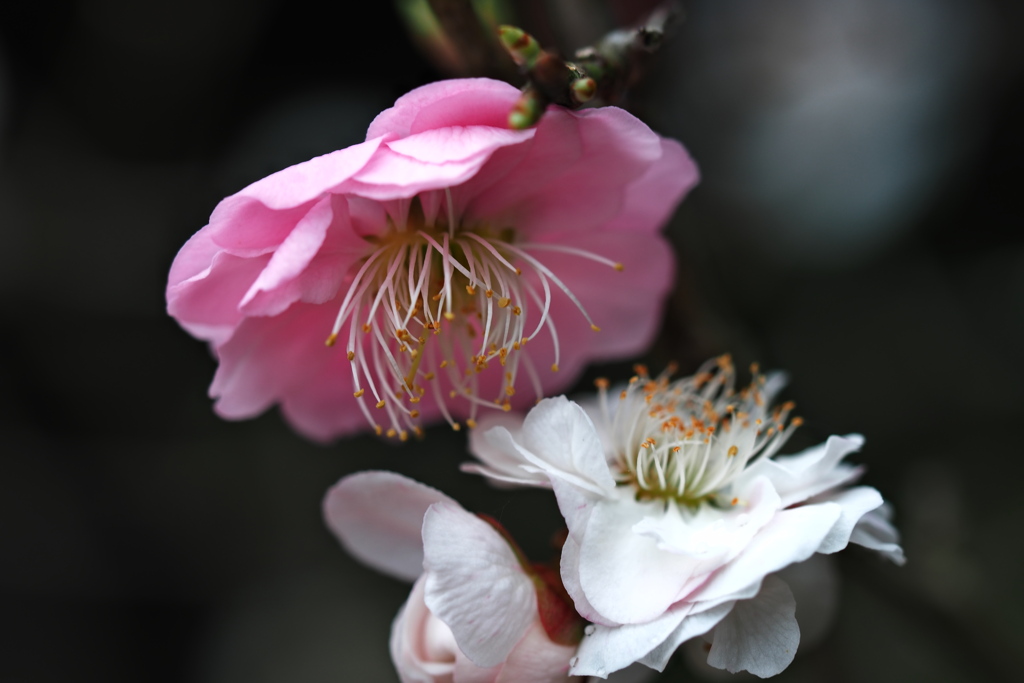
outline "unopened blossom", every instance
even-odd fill
[[[673,269],[671,251],[659,230],[698,177],[695,166],[679,143],[660,137],[627,112],[611,107],[574,112],[552,106],[534,129],[509,130],[505,121],[520,92],[508,84],[484,78],[436,82],[408,93],[371,123],[365,142],[284,169],[219,202],[206,226],[183,246],[171,268],[167,290],[168,311],[190,333],[209,342],[220,363],[210,389],[218,414],[229,419],[251,418],[278,403],[290,424],[309,437],[324,440],[368,428],[404,439],[426,421],[444,419],[456,429],[474,422],[481,408],[511,409],[569,385],[589,360],[629,356],[646,347],[655,331]]]
[[[326,494],[323,511],[329,527],[352,554],[373,567],[398,578],[415,581],[411,594],[393,623],[390,645],[392,658],[402,683],[542,683],[567,681],[569,668],[582,632],[582,622],[557,587],[557,575],[529,565],[494,524],[465,511],[455,501],[432,488],[390,472],[363,472],[344,478]]]
[[[881,495],[873,487],[851,486],[862,470],[841,461],[863,443],[861,436],[831,437],[821,445],[792,456],[776,455],[801,420],[790,417],[793,404],[771,405],[781,379],[755,373],[752,385],[738,390],[730,358],[713,359],[692,376],[671,382],[667,374],[652,378],[642,367],[626,387],[613,391],[602,381],[597,401],[586,409],[562,397],[544,400],[518,423],[507,416],[491,429],[475,433],[471,447],[482,463],[467,468],[506,483],[552,487],[569,531],[561,559],[562,579],[580,614],[593,623],[580,647],[572,674],[604,676],[637,661],[660,671],[680,644],[702,634],[711,642],[708,664],[733,672],[746,670],[764,678],[779,673],[791,662],[800,639],[792,590],[776,572],[815,555],[838,552],[853,542],[876,550],[900,563],[904,558]]]

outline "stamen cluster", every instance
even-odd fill
[[[600,402],[606,424],[611,425],[610,436],[620,484],[635,486],[638,499],[671,499],[693,507],[708,501],[720,505],[735,505],[739,501],[722,495],[728,484],[757,457],[772,457],[802,422],[798,416],[789,421],[789,415],[795,405],[789,402],[773,408],[768,407],[772,392],[766,388],[767,380],[755,364],[751,368],[753,378],[750,385],[738,391],[735,387],[735,369],[728,355],[707,362],[692,376],[670,382],[671,368],[653,379],[644,366],[637,366],[628,386],[620,392],[616,406],[609,403],[607,380],[598,380]]]
[[[418,201],[414,200],[407,219],[399,225],[389,220],[388,232],[374,240],[372,250],[359,264],[326,343],[334,347],[347,323],[345,346],[360,409],[377,433],[406,440],[410,432],[420,435],[418,405],[429,392],[444,418],[456,430],[461,429],[446,401],[460,399],[469,402],[467,425],[472,428],[480,405],[510,410],[520,369],[525,369],[537,400],[543,397],[539,374],[526,354],[515,353],[544,330],[552,338],[554,354],[551,372],[559,369],[559,338],[550,312],[554,285],[574,303],[594,331],[598,330],[575,295],[529,251],[555,247],[620,270],[622,266],[589,252],[558,247],[517,243],[515,229],[495,229],[488,224],[460,225],[448,200],[448,218],[441,217],[428,226]],[[503,369],[503,380],[496,396],[481,396],[478,375],[496,361]],[[376,408],[385,411],[387,429],[376,420],[364,401],[371,397]]]

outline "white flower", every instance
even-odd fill
[[[732,672],[746,670],[764,678],[779,673],[791,662],[800,639],[792,593],[775,572],[819,553],[835,553],[852,542],[877,550],[898,562],[904,560],[880,494],[871,487],[847,487],[862,471],[840,461],[863,444],[860,436],[837,437],[797,455],[773,457],[801,420],[789,418],[791,403],[771,409],[770,402],[782,379],[755,374],[752,386],[736,391],[732,363],[726,356],[706,363],[694,376],[671,382],[666,374],[652,379],[642,367],[615,401],[602,381],[597,403],[588,410],[562,397],[544,400],[518,425],[504,415],[500,424],[474,434],[470,447],[483,464],[465,468],[511,484],[551,486],[569,530],[561,561],[562,579],[580,614],[591,622],[571,674],[604,676],[637,661],[661,671],[679,644],[705,633],[712,643],[707,662]]]
[[[402,683],[542,683],[568,680],[569,661],[575,653],[581,623],[568,604],[551,604],[557,597],[494,526],[460,507],[455,501],[432,488],[390,472],[363,472],[344,478],[329,491],[324,501],[324,515],[329,527],[352,554],[370,566],[398,578],[415,581],[412,593],[393,623],[390,645],[392,657]]]

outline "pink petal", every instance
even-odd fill
[[[640,178],[662,155],[661,140],[647,126],[625,111],[612,107],[579,111],[574,115],[579,134],[582,153],[578,161],[558,175],[557,182],[548,183],[530,195],[522,196],[502,214],[510,225],[532,240],[545,233],[598,229],[624,210],[628,186]],[[529,175],[529,167],[520,167],[516,172]]]
[[[563,369],[587,359],[603,360],[639,353],[648,348],[660,324],[665,298],[673,283],[674,260],[671,246],[659,235],[600,232],[589,234],[562,234],[546,237],[543,243],[553,242],[561,246],[585,250],[623,264],[622,272],[573,254],[537,249],[530,252],[560,278],[577,297],[601,332],[594,332],[574,304],[558,291],[554,293],[550,315],[557,323],[563,357]]]
[[[791,591],[784,581],[774,576],[767,576],[762,588],[755,598],[737,602],[729,615],[715,627],[713,643],[707,660],[709,665],[734,673],[745,670],[762,678],[770,677],[782,672],[793,661],[800,638],[800,631],[795,616],[796,605]]]
[[[200,275],[210,267],[215,256],[221,249],[212,239],[210,228],[206,226],[196,233],[182,246],[171,265],[168,278],[168,285],[169,289],[185,281]]]
[[[267,316],[278,315],[294,302],[323,303],[335,298],[351,267],[366,254],[369,244],[355,233],[348,218],[347,203],[344,198],[332,195],[321,200],[297,225],[275,252],[269,263],[247,292],[241,303],[241,312],[251,316]]]
[[[440,503],[430,507],[423,522],[424,566],[427,575],[425,601],[430,610],[450,627],[460,648],[477,666],[488,668],[504,661],[532,623],[538,619],[535,588],[510,546],[492,526],[453,503]]]
[[[244,296],[241,302],[243,307],[262,291],[266,292],[280,287],[283,283],[297,278],[308,265],[323,244],[327,231],[334,217],[330,197],[324,197],[318,201],[296,225],[274,252],[268,264]],[[270,314],[280,313],[285,306],[278,310]]]
[[[522,130],[513,130],[475,125],[470,127],[454,126],[428,130],[387,143],[388,148],[399,155],[428,164],[438,165],[469,160],[483,156],[488,156],[498,148],[522,143],[534,137],[535,133],[534,129]],[[366,183],[365,172],[359,175]]]
[[[415,583],[406,602],[400,609],[392,625],[389,646],[391,657],[401,680],[428,683],[435,681],[450,681],[458,665],[459,651],[450,630],[439,620],[430,613],[423,601],[425,579],[421,576]]]
[[[343,349],[325,347],[324,341],[330,333],[337,307],[296,303],[278,316],[245,318],[238,326],[233,336],[218,349],[220,364],[210,388],[210,396],[217,399],[216,411],[227,419],[241,419],[255,416],[277,401],[295,392],[301,393],[324,383],[333,382],[346,389],[350,397],[353,390]],[[346,412],[358,412],[353,397]]]
[[[351,191],[361,196],[382,200],[412,196],[422,192],[460,185],[476,175],[495,151],[505,147],[519,145],[531,139],[535,135],[535,130],[513,131],[501,128],[474,126],[469,128],[463,127],[450,127],[426,131],[388,143],[355,177],[355,182],[351,184]]]
[[[227,340],[244,317],[238,305],[242,298],[270,260],[268,255],[256,258],[243,258],[222,252],[214,256],[209,268],[177,284],[169,286],[167,292],[168,312],[197,337],[220,345]]]
[[[373,157],[380,145],[380,139],[372,139],[283,169],[248,186],[234,196],[254,199],[269,209],[288,209],[304,205],[317,199],[326,193],[339,191],[342,185],[365,166]]]
[[[532,625],[508,657],[495,683],[565,683],[568,677],[569,663],[576,651],[576,647],[556,644],[549,639],[540,621]]]
[[[508,113],[519,96],[519,90],[504,82],[490,79],[477,78],[441,81],[422,86],[400,97],[393,107],[379,114],[370,125],[367,134],[368,140],[382,136],[392,139],[406,136],[426,130],[457,125],[480,125],[506,129]]]
[[[359,560],[380,571],[403,580],[415,580],[423,571],[423,544],[421,533],[425,512],[435,503],[457,504],[446,495],[430,487],[392,472],[372,471],[356,473],[343,478],[327,492],[322,505],[324,518],[328,526],[346,549]]]
[[[562,183],[563,174],[582,162],[583,151],[578,117],[563,108],[553,107],[548,110],[537,127],[532,141],[515,147],[501,150],[483,167],[478,175],[452,192],[465,201],[465,218],[471,224],[476,222],[497,223],[496,227],[515,226],[524,198],[547,192],[554,184],[568,193],[576,189]]]
[[[606,230],[621,230],[630,232],[643,231],[651,232],[660,229],[669,219],[679,203],[699,181],[699,173],[695,163],[684,148],[677,141],[663,138],[661,142],[661,157],[647,169],[643,175],[627,187],[624,205],[620,213],[602,228]]]

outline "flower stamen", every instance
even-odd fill
[[[479,406],[509,410],[521,367],[539,400],[542,394],[540,379],[530,359],[519,352],[529,340],[544,332],[551,336],[553,347],[552,371],[556,371],[560,360],[559,337],[551,315],[552,283],[569,298],[592,329],[598,329],[577,297],[551,270],[525,250],[537,249],[569,253],[618,270],[616,262],[583,250],[555,245],[516,245],[514,229],[495,230],[486,224],[469,226],[458,223],[451,191],[445,191],[447,215],[438,216],[434,200],[429,226],[419,199],[391,207],[386,234],[367,240],[373,247],[355,269],[325,345],[333,347],[349,325],[345,352],[351,366],[354,397],[371,399],[387,416],[382,432],[399,436],[417,433],[420,409],[409,407],[427,394],[426,382],[442,416],[454,429],[461,429],[448,406],[448,400],[464,400],[468,406],[467,425],[474,424]],[[490,368],[495,360],[505,374],[494,396],[480,396],[478,374]],[[360,408],[375,431],[379,426],[360,399]],[[439,374],[450,386],[440,387]],[[437,343],[427,342],[434,335]]]

